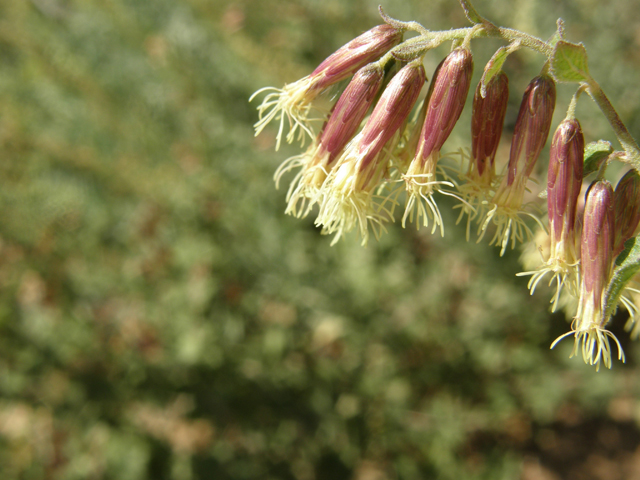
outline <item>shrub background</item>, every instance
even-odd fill
[[[287,146],[274,153],[274,128],[254,139],[255,106],[246,102],[252,92],[266,85],[280,86],[304,76],[341,44],[379,23],[376,1],[251,0],[35,0],[0,2],[0,475],[1,479],[301,479],[595,479],[640,478],[638,375],[638,348],[622,330],[626,314],[618,314],[612,329],[623,343],[628,361],[597,374],[580,359],[569,359],[570,340],[549,352],[551,341],[570,327],[562,314],[548,314],[548,290],[529,297],[515,250],[500,259],[496,248],[464,241],[464,229],[447,206],[446,238],[393,224],[380,242],[363,249],[354,234],[334,247],[314,227],[312,217],[302,221],[283,215],[285,190],[275,191],[271,176],[279,163],[300,150]],[[494,22],[546,38],[552,35],[557,17],[565,18],[568,39],[586,43],[592,74],[601,84],[637,139],[640,135],[640,12],[633,1],[476,1],[477,9]],[[456,1],[389,0],[384,6],[389,15],[440,30],[468,25]],[[507,60],[511,96],[501,156],[504,160],[522,91],[543,64],[540,56],[522,51]],[[588,141],[615,138],[590,100],[584,95],[577,111]],[[499,43],[483,39],[473,43],[476,78]],[[447,145],[452,149],[469,145],[468,109]],[[563,117],[574,87],[560,86],[554,127]],[[448,50],[442,46],[425,58],[428,77]],[[544,180],[545,153],[538,166]]]

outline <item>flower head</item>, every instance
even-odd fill
[[[458,189],[468,205],[463,204],[459,206],[461,211],[458,223],[465,214],[468,215],[467,228],[467,240],[469,236],[470,221],[477,216],[495,188],[496,179],[495,166],[495,156],[500,142],[509,96],[509,90],[508,77],[501,71],[492,77],[486,86],[485,97],[482,96],[482,82],[478,84],[473,98],[471,129],[472,139],[471,155],[467,173],[460,176],[464,182]]]
[[[316,201],[318,192],[335,163],[336,159],[356,133],[382,85],[384,77],[384,69],[377,63],[372,63],[362,68],[357,72],[336,103],[321,133],[304,154],[293,157],[285,161],[276,172],[276,185],[284,173],[301,165],[302,169],[291,184],[287,197],[288,205],[285,213],[291,214],[298,217],[305,216]]]
[[[634,236],[640,222],[640,176],[635,169],[630,169],[620,180],[615,188],[614,195],[615,228],[614,245],[614,259],[625,249],[625,242]],[[631,337],[637,339],[640,335],[640,323],[637,316],[640,311],[637,306],[638,295],[640,291],[636,288],[626,285],[624,295],[620,295],[620,301],[631,315],[624,329],[631,331]],[[634,283],[638,282],[637,277]]]
[[[613,339],[618,347],[618,357],[624,361],[624,354],[619,343],[613,334],[606,330],[605,326],[609,320],[609,316],[606,312],[606,295],[613,268],[613,256],[615,219],[613,190],[608,181],[599,181],[593,183],[587,192],[582,233],[580,258],[581,282],[577,313],[572,326],[572,331],[560,337],[552,344],[552,348],[558,341],[566,336],[574,335],[574,348],[572,356],[580,349],[585,362],[599,367],[601,362],[609,369],[611,365],[611,350],[609,338]]]
[[[474,97],[473,103],[471,128],[472,140],[471,159],[468,176],[481,185],[490,188],[495,178],[495,157],[500,140],[508,103],[509,91],[508,78],[504,72],[500,71],[489,82],[486,86],[486,95],[482,97],[482,83],[478,84]]]
[[[624,248],[624,244],[629,238],[633,237],[640,223],[640,176],[635,169],[631,169],[622,177],[615,188],[614,197],[615,224],[616,226],[614,248],[614,256],[617,256]]]
[[[265,127],[273,120],[280,121],[276,140],[276,150],[279,148],[284,130],[286,120],[289,126],[289,132],[286,136],[287,142],[292,143],[297,136],[303,143],[305,133],[314,138],[314,134],[308,118],[311,111],[313,101],[322,91],[352,75],[363,66],[378,59],[402,40],[402,30],[384,23],[375,27],[350,41],[327,58],[309,75],[291,84],[286,85],[281,89],[266,87],[255,92],[250,99],[263,92],[269,92],[258,109],[259,119],[255,126],[256,135],[260,134]]]
[[[435,191],[444,192],[441,185],[454,186],[449,180],[440,181],[436,179],[438,161],[440,157],[440,150],[451,133],[462,112],[470,86],[473,69],[473,56],[468,48],[460,47],[451,52],[437,67],[424,106],[426,113],[415,155],[406,172],[403,176],[408,194],[408,198],[403,221],[403,226],[408,218],[411,222],[414,218],[418,227],[422,216],[423,225],[428,227],[429,217],[433,218],[433,229],[440,227],[442,235],[444,233],[441,215],[433,197]]]
[[[559,125],[552,139],[547,184],[547,197],[549,224],[549,257],[536,271],[522,273],[518,275],[532,275],[529,285],[532,295],[538,283],[548,273],[552,273],[550,284],[555,278],[557,285],[556,293],[552,299],[554,311],[562,289],[566,282],[572,293],[577,296],[578,287],[577,282],[578,276],[577,271],[579,259],[577,248],[578,237],[576,227],[577,204],[582,185],[584,154],[584,138],[579,122],[574,118],[567,118]]]
[[[390,219],[390,215],[384,211],[384,204],[374,205],[375,190],[380,184],[386,171],[391,149],[387,146],[399,137],[398,132],[411,111],[426,79],[424,69],[420,61],[415,61],[406,65],[391,79],[362,130],[353,140],[343,152],[321,188],[320,211],[315,224],[323,226],[323,232],[327,234],[337,233],[333,244],[346,232],[358,225],[364,244],[368,238],[368,226],[370,222],[377,236],[384,223]]]
[[[480,239],[482,238],[488,226],[492,222],[498,227],[491,244],[501,245],[501,256],[510,242],[514,248],[516,241],[522,242],[525,236],[531,238],[532,232],[520,217],[526,185],[541,151],[548,137],[556,99],[556,90],[554,81],[548,74],[542,74],[531,81],[524,93],[514,131],[510,152],[510,156],[506,174],[490,202],[490,209],[486,214],[480,228]]]

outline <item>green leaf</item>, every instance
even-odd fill
[[[409,62],[423,55],[435,45],[432,39],[425,39],[425,40],[412,43],[405,45],[400,45],[391,50],[392,56],[397,60],[404,62]]]
[[[625,248],[616,259],[616,266],[611,280],[607,289],[605,305],[605,312],[606,318],[609,318],[615,311],[625,287],[640,270],[640,237],[634,237],[625,242]]]
[[[610,142],[603,140],[589,143],[585,148],[584,155],[584,159],[583,178],[599,170],[603,162],[614,150]]]
[[[486,85],[490,82],[493,77],[499,73],[509,54],[512,53],[520,47],[520,42],[515,42],[507,46],[500,47],[494,54],[486,65],[481,80],[481,94],[483,98],[486,96]]]
[[[560,17],[557,21],[557,29],[553,36],[549,39],[547,43],[548,43],[553,47],[560,41],[564,39],[564,22]]]
[[[578,44],[571,43],[560,39],[555,45],[553,53],[551,57],[551,72],[557,82],[580,82],[587,81],[591,78],[588,71],[587,56],[586,49],[582,43]]]
[[[483,23],[483,19],[477,12],[471,3],[467,0],[460,0],[460,3],[465,12],[467,19],[473,24],[478,24]]]

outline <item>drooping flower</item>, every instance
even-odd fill
[[[635,169],[631,169],[621,178],[616,187],[614,193],[614,208],[616,221],[616,225],[614,249],[614,257],[623,251],[625,242],[629,239],[634,236],[640,222],[640,176]]]
[[[532,80],[525,91],[514,130],[507,172],[491,200],[486,213],[480,223],[480,241],[491,223],[496,224],[496,232],[490,243],[500,245],[502,256],[510,241],[513,249],[517,241],[522,242],[526,237],[531,238],[532,232],[521,217],[523,213],[537,220],[535,216],[522,210],[524,195],[527,183],[540,153],[548,137],[556,99],[555,83],[549,75],[543,74]]]
[[[614,195],[615,230],[613,255],[615,259],[625,248],[625,242],[634,236],[640,223],[640,176],[635,169],[630,169],[620,180],[615,188]],[[638,338],[640,334],[640,323],[637,318],[639,310],[636,304],[640,292],[638,288],[627,285],[624,292],[620,297],[620,301],[628,311],[630,316],[625,329],[631,331],[631,338]]]
[[[290,130],[286,136],[287,143],[292,143],[297,137],[304,143],[305,132],[313,139],[315,135],[309,121],[312,103],[320,93],[329,87],[351,76],[358,70],[369,63],[376,61],[402,40],[402,31],[392,25],[384,24],[375,27],[350,41],[327,58],[309,75],[280,89],[273,87],[266,87],[259,90],[251,96],[250,101],[262,92],[269,92],[258,109],[259,119],[255,126],[256,137],[273,120],[279,121],[279,126],[276,141],[276,151],[279,148],[285,128],[285,120]]]
[[[563,287],[566,283],[575,297],[578,291],[578,240],[576,220],[578,199],[582,186],[584,155],[584,138],[580,124],[575,118],[567,118],[558,127],[553,137],[550,153],[547,182],[547,199],[549,223],[549,257],[537,270],[518,274],[519,275],[532,275],[528,286],[532,294],[540,280],[548,274],[552,273],[550,285],[555,278],[557,285],[556,292],[551,301],[555,310]]]
[[[376,204],[374,200],[376,188],[380,185],[386,172],[392,148],[388,146],[398,140],[400,128],[410,113],[427,78],[420,59],[406,65],[391,79],[362,130],[352,141],[343,152],[320,190],[320,211],[315,224],[323,226],[323,234],[336,234],[332,245],[345,233],[358,226],[364,245],[368,239],[368,228],[370,223],[376,237],[383,228],[384,223],[392,219],[384,204]]]
[[[614,340],[618,348],[618,358],[624,361],[624,354],[616,337],[605,328],[610,318],[606,308],[606,294],[613,271],[614,261],[613,255],[615,228],[614,197],[613,189],[608,181],[595,181],[590,187],[586,196],[580,254],[580,277],[581,281],[577,313],[573,321],[571,331],[555,340],[551,346],[552,349],[563,337],[574,335],[574,347],[571,357],[581,351],[584,361],[599,368],[602,362],[609,369],[611,365],[611,347],[609,338]]]
[[[372,63],[362,68],[357,72],[336,103],[320,135],[303,154],[289,158],[278,169],[275,174],[276,186],[284,173],[298,167],[303,167],[291,184],[287,196],[288,205],[285,213],[299,217],[307,215],[317,198],[318,192],[335,163],[336,159],[356,133],[382,85],[384,77],[384,70],[379,63]]]
[[[452,51],[437,67],[425,102],[425,117],[415,155],[403,177],[408,196],[407,203],[402,222],[404,226],[407,219],[415,221],[418,227],[422,219],[422,224],[428,227],[429,217],[433,219],[433,232],[439,226],[443,236],[444,230],[441,214],[433,197],[435,191],[455,196],[456,195],[442,189],[443,186],[454,187],[453,183],[446,179],[437,180],[437,165],[440,158],[440,150],[451,133],[462,112],[470,86],[473,69],[473,56],[468,48],[460,47]],[[447,177],[441,169],[442,176]]]
[[[473,98],[471,129],[472,139],[471,155],[467,173],[461,177],[464,183],[459,186],[459,190],[468,205],[460,204],[461,212],[458,223],[466,213],[468,217],[467,228],[467,240],[469,236],[470,221],[480,213],[481,209],[494,191],[497,178],[495,170],[495,156],[500,142],[509,96],[508,77],[502,70],[490,79],[486,86],[485,97],[482,96],[482,83],[478,84]]]
[[[509,84],[507,76],[502,70],[489,81],[486,87],[486,95],[482,96],[482,83],[478,84],[473,101],[471,130],[472,136],[471,162],[469,166],[469,176],[474,178],[479,183],[487,187],[491,187],[495,178],[495,157],[501,136],[509,97]]]

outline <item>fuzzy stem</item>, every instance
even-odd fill
[[[463,40],[466,46],[473,39],[482,37],[499,38],[510,43],[517,42],[519,47],[523,46],[542,54],[550,59],[554,50],[552,45],[538,38],[511,28],[497,27],[479,15],[468,0],[460,0],[470,21],[477,22],[473,27],[455,29],[437,32],[427,31],[413,27],[422,33],[418,36],[410,39],[396,47],[383,58],[384,62],[391,57],[394,50],[398,51],[409,46],[414,48],[417,56],[423,55],[429,50],[447,41]],[[640,172],[640,148],[637,143],[624,124],[598,83],[589,77],[586,83],[586,91],[596,103],[607,119],[615,133],[626,154],[622,160],[628,163]],[[572,103],[569,109],[569,114],[572,114],[576,104]]]
[[[587,92],[598,106],[607,119],[614,131],[621,145],[625,151],[626,157],[624,160],[640,172],[640,148],[637,143],[624,124],[602,89],[596,81],[589,77],[587,85]]]

